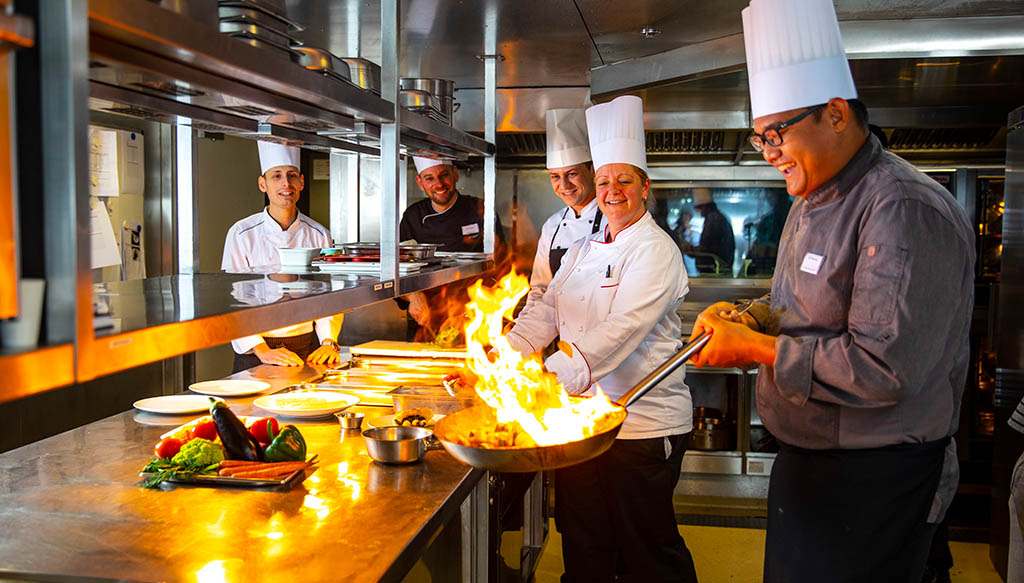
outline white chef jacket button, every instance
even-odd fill
[[[581,271],[581,269],[580,268],[576,268],[576,270],[575,270],[577,273]]]
[[[583,301],[585,300],[585,296],[581,296],[583,295],[579,296],[579,301]]]
[[[565,322],[563,321],[559,324],[563,326],[565,325]]]
[[[583,332],[583,327],[580,327],[578,328],[579,332]]]
[[[563,295],[563,291],[560,290],[558,293],[559,296]]]

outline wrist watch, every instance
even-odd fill
[[[328,338],[321,341],[321,346],[325,345],[329,346],[336,351],[340,351],[340,346],[334,339]]]

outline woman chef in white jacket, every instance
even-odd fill
[[[598,203],[608,222],[606,228],[573,244],[541,300],[523,309],[506,339],[524,355],[543,349],[556,335],[571,345],[571,355],[559,350],[544,362],[571,394],[592,394],[597,386],[614,401],[681,348],[681,324],[676,310],[689,288],[679,248],[646,211],[645,201],[649,193],[641,100],[632,95],[589,108],[586,113]],[[692,406],[682,367],[633,404],[613,446],[598,458],[556,472],[556,524],[562,536],[566,582],[639,581],[697,581],[692,558],[676,527],[672,498],[689,432],[692,428]]]

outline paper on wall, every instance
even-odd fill
[[[144,195],[144,135],[139,132],[118,130],[116,134],[117,138],[117,168],[119,183],[119,193],[123,195]]]
[[[89,196],[118,196],[120,191],[118,176],[117,153],[117,131],[90,126],[89,131]]]
[[[104,204],[101,200],[90,197],[90,238],[91,268],[99,268],[114,265],[120,265],[120,254],[116,243],[112,226]]]

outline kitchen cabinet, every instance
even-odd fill
[[[484,139],[398,107],[398,1],[381,1],[382,88],[381,96],[310,70],[226,36],[208,26],[144,0],[93,0],[87,3],[63,0],[55,2],[22,2],[18,9],[37,12],[40,44],[36,66],[25,69],[18,83],[37,83],[40,101],[39,171],[47,178],[42,189],[48,287],[46,349],[0,356],[0,362],[16,376],[0,392],[1,402],[227,342],[234,338],[359,307],[483,273],[492,263],[487,258],[431,268],[399,278],[397,246],[400,155],[427,154],[453,159],[485,156],[485,209],[490,217],[494,212],[494,59],[483,62],[491,115]],[[262,274],[195,273],[195,211],[197,194],[193,191],[196,134],[200,131],[288,143],[333,154],[351,152],[380,157],[382,271],[376,276],[305,274],[295,277],[309,284],[287,302],[250,305],[238,301],[231,293],[240,283],[266,277]],[[155,277],[93,285],[90,263],[87,130],[90,116],[98,112],[163,126],[162,194],[164,236],[170,250],[161,259],[164,270]],[[93,302],[98,297],[116,308],[120,329],[93,331]],[[59,367],[40,366],[49,359],[59,359]]]

